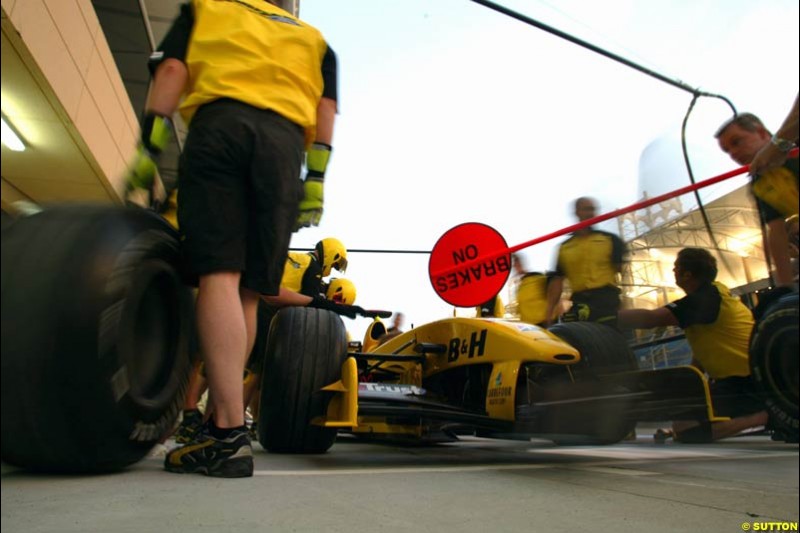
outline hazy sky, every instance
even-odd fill
[[[513,246],[574,223],[570,201],[585,194],[598,198],[602,213],[635,203],[645,187],[652,196],[690,183],[684,172],[640,187],[639,170],[641,152],[657,138],[675,153],[665,155],[664,166],[682,169],[679,130],[692,95],[555,36],[467,0],[302,0],[300,16],[320,29],[338,54],[340,107],[327,179],[325,211],[320,228],[303,230],[293,238],[292,247],[309,248],[322,237],[337,236],[351,249],[430,250],[443,232],[462,222],[477,221],[496,227]],[[780,123],[798,91],[798,2],[794,0],[739,1],[563,0],[550,2],[505,0],[499,3],[692,87],[727,96],[740,111],[752,111],[774,128]],[[407,326],[453,315],[453,309],[437,297],[427,276],[427,254],[351,254],[347,276],[357,284],[359,305],[405,312]],[[698,181],[737,167],[718,150],[713,132],[732,112],[721,99],[700,98],[688,122],[689,155]],[[559,239],[524,250],[529,270],[550,268]],[[362,336],[368,320],[345,321],[354,339]]]

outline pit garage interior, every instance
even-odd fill
[[[2,0],[2,113],[4,124],[2,155],[2,203],[3,221],[36,205],[64,202],[122,203],[123,178],[127,164],[133,157],[139,130],[138,115],[145,101],[149,79],[145,60],[167,30],[178,9],[178,0]],[[674,286],[671,271],[676,251],[685,245],[714,248],[697,208],[685,209],[678,198],[616,219],[619,233],[632,252],[623,274],[623,292],[630,305],[656,307],[683,294]],[[721,257],[720,280],[744,296],[766,286],[767,271],[756,210],[746,188],[739,188],[705,205]],[[640,364],[652,367],[686,363],[686,348],[677,331],[644,332],[636,341],[644,345],[656,343],[640,353]],[[167,189],[173,187],[184,126],[177,120],[175,139],[161,161],[161,179]],[[5,145],[6,125],[17,133],[25,149],[17,152]],[[508,309],[514,314],[513,294],[507,295]],[[290,2],[290,9],[297,9],[299,1]],[[676,337],[678,342],[657,342]]]
[[[139,131],[139,114],[145,102],[149,80],[146,60],[155,45],[165,34],[181,3],[176,0],[32,0],[2,0],[2,106],[4,137],[6,125],[17,134],[24,146],[24,151],[13,151],[4,142],[2,148],[2,208],[4,220],[30,203],[40,205],[68,201],[121,203],[124,172],[134,154]],[[185,130],[179,118],[176,122],[177,135],[160,163],[161,180],[168,189],[174,185],[177,160]],[[286,6],[296,10],[296,1],[289,1]]]

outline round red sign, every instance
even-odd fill
[[[452,305],[460,307],[474,307],[484,304],[498,294],[507,281],[511,268],[511,263],[507,243],[500,233],[488,225],[473,222],[461,224],[452,228],[440,237],[432,250],[429,261],[429,275],[433,288],[442,299]]]

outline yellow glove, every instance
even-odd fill
[[[304,184],[304,197],[299,204],[299,215],[293,231],[297,231],[303,227],[318,226],[323,212],[324,194],[324,176],[332,149],[330,145],[319,143],[314,143],[307,153],[307,164],[308,172]]]
[[[154,155],[142,145],[138,144],[136,156],[130,167],[126,179],[126,191],[129,192],[135,189],[144,189],[151,190],[157,170],[157,166]]]
[[[170,118],[148,113],[144,118],[142,130],[142,137],[137,149],[136,157],[129,168],[126,180],[126,195],[135,189],[144,189],[151,190],[158,169],[157,162],[159,156],[171,138],[172,132],[172,124]]]
[[[323,210],[324,194],[323,189],[324,181],[311,179],[307,177],[304,183],[304,197],[299,204],[300,211],[296,225],[295,230],[296,231],[303,227],[318,226],[320,222]]]

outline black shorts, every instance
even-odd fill
[[[727,378],[709,380],[709,388],[715,415],[735,418],[763,411],[765,407],[756,390],[751,377],[732,376]]]
[[[304,150],[304,133],[299,126],[269,110],[261,110],[234,100],[223,99],[202,106],[193,117],[180,162],[179,178],[178,218],[187,270],[192,274],[201,275],[223,271],[242,271],[242,286],[267,295],[277,295],[293,229],[298,213],[298,204],[302,197],[301,167]]]
[[[736,418],[760,412],[765,409],[750,377],[733,376],[726,378],[709,380],[709,388],[714,414],[723,417]],[[675,438],[681,442],[688,443],[709,443],[713,441],[713,434],[712,423],[704,422],[679,433]]]
[[[567,322],[584,321],[602,323],[613,327],[617,326],[617,316],[620,306],[620,289],[609,286],[573,293],[572,298],[572,307],[562,315],[562,321]]]

